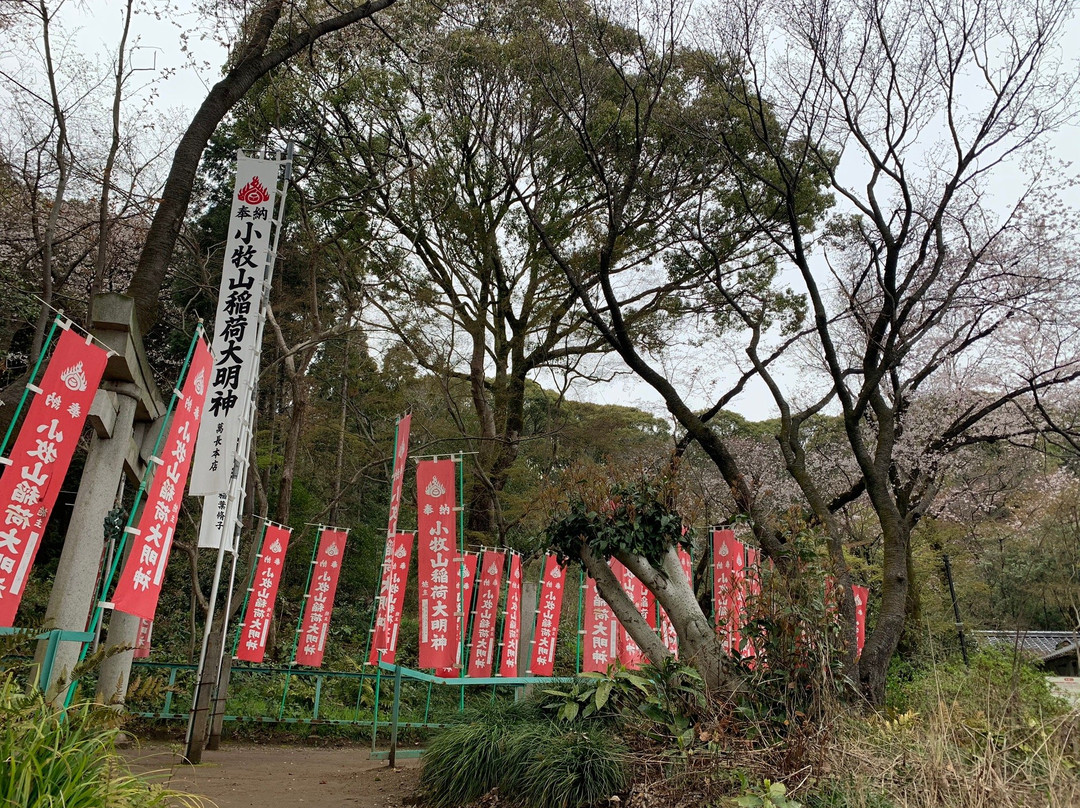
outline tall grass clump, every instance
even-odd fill
[[[832,771],[842,774],[821,785],[816,799],[806,799],[808,808],[997,808],[1001,806],[1045,806],[1049,808],[1071,808],[1080,804],[1080,713],[1052,693],[1043,674],[1011,655],[989,652],[973,656],[970,668],[950,662],[919,673],[898,687],[893,714],[844,722],[831,751]]]
[[[427,805],[437,808],[456,808],[478,800],[493,789],[523,808],[585,808],[596,805],[607,805],[610,797],[628,788],[628,750],[606,730],[558,724],[530,703],[496,711],[486,711],[468,716],[468,720],[446,728],[431,740],[424,757],[419,788]]]
[[[116,727],[102,722],[107,714],[115,724],[115,713],[93,705],[80,705],[64,711],[56,711],[37,693],[26,694],[11,673],[0,674],[0,805],[24,808],[155,808],[161,806],[200,806],[199,798],[166,789],[130,773],[124,761],[115,751]]]
[[[607,732],[600,730],[558,732],[547,736],[544,743],[536,747],[517,783],[520,796],[529,808],[588,808],[599,805],[608,805],[611,797],[625,791],[630,784],[627,764],[628,749]]]

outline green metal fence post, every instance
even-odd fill
[[[398,728],[402,683],[402,670],[400,664],[395,666],[394,689],[394,694],[391,718],[391,732],[389,756],[389,768],[396,768],[396,759]]]
[[[376,671],[376,680],[374,698],[374,703],[372,727],[372,752],[374,752],[376,747],[379,705],[381,684],[381,670],[382,672],[381,662],[382,652],[378,651],[378,661],[379,664]]]
[[[50,680],[53,667],[62,632],[60,629],[54,629],[48,632],[48,639],[46,649],[39,676],[39,689],[44,693]]]

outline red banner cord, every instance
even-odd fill
[[[121,532],[112,564],[107,575],[103,581],[94,605],[93,616],[87,630],[93,634],[101,623],[106,604],[104,598],[112,584],[124,554],[131,528],[133,528],[140,503],[149,485],[155,463],[148,462],[133,501],[124,530]],[[179,401],[180,380],[185,378],[199,340],[203,336],[204,327],[201,321],[197,325],[178,377],[178,381],[172,395],[150,457],[157,457],[171,417]],[[73,680],[70,684],[65,699],[64,708],[70,706],[78,680]],[[89,649],[89,644],[84,644],[79,659],[79,664],[84,661]]]

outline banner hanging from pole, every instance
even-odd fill
[[[743,581],[745,574],[744,559],[744,545],[735,539],[733,530],[719,529],[713,532],[714,613],[717,629],[723,638],[723,648],[729,654],[737,657],[740,653],[740,631],[743,607]]]
[[[242,422],[248,411],[249,386],[244,384],[252,365],[258,361],[257,320],[261,311],[274,215],[279,174],[282,161],[249,158],[239,153],[217,310],[214,320],[214,373],[207,402],[207,417],[203,422],[192,475],[191,490],[192,495],[211,495],[227,491],[237,458]]]
[[[0,507],[3,511],[0,527],[0,626],[11,627],[25,590],[25,585],[53,510],[107,362],[108,353],[68,328],[60,337],[38,386],[28,388],[35,394],[0,477]]]
[[[114,609],[152,621],[156,609],[173,540],[196,437],[208,392],[208,382],[212,369],[212,357],[205,341],[199,338],[165,439],[161,458],[151,458],[151,464],[156,467],[137,526],[127,530],[133,534],[132,545],[113,597]]]
[[[472,677],[491,677],[494,659],[497,612],[502,580],[502,574],[505,561],[505,554],[497,551],[484,551],[477,588],[476,607],[473,618],[471,655],[469,660],[468,675]]]
[[[502,652],[499,669],[499,676],[517,677],[519,664],[519,648],[521,625],[521,599],[522,595],[521,576],[521,559],[519,554],[511,553],[502,640]]]
[[[534,634],[531,660],[527,673],[534,676],[549,676],[553,674],[562,601],[564,589],[564,570],[559,564],[556,556],[550,553],[546,558],[541,587],[540,602]]]
[[[396,432],[397,436],[391,485],[391,498],[387,534],[388,543],[395,537],[402,496],[404,477],[408,452],[411,424],[411,414],[407,414],[398,421]]]
[[[464,650],[462,644],[468,635],[468,622],[475,588],[474,584],[479,560],[478,553],[466,552],[463,556],[459,555],[453,559],[454,574],[457,582],[455,591],[459,593],[455,598],[454,608],[458,626],[458,635],[461,639],[456,652],[457,663],[453,666],[435,670],[436,675],[447,678],[460,677]]]
[[[418,462],[417,473],[419,618],[420,622],[419,667],[443,670],[456,667],[459,661],[460,649],[460,622],[458,618],[458,574],[451,575],[451,567],[457,554],[456,475],[455,461],[448,460],[426,460]]]
[[[378,609],[368,662],[373,665],[381,661],[393,664],[396,657],[396,647],[402,614],[409,566],[414,538],[413,533],[397,533],[392,540],[388,541],[386,555],[383,566],[383,576],[380,589]]]
[[[291,535],[291,528],[268,523],[265,531],[249,597],[236,656],[237,660],[255,663],[264,662],[268,632],[275,606],[276,596],[280,583],[284,560]]]
[[[630,599],[651,628],[655,630],[657,625],[654,596],[634,574],[620,562],[613,559],[611,565],[613,571]],[[646,660],[646,656],[627,630],[620,623],[617,635],[617,654],[620,662],[628,669],[638,669]]]
[[[869,588],[857,585],[852,585],[852,591],[855,605],[856,627],[856,649],[857,647],[856,659],[860,658],[865,644],[866,634],[866,612],[869,594]]]
[[[593,672],[604,673],[617,658],[616,647],[619,624],[610,606],[599,593],[595,581],[591,576],[587,576],[585,585],[583,625],[584,637],[584,645],[582,668],[584,672]]]
[[[322,663],[348,531],[324,528],[321,534],[319,548],[317,553],[299,636],[295,661],[299,665],[320,667]]]

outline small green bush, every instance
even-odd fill
[[[629,777],[626,765],[628,750],[612,736],[600,730],[557,732],[547,736],[546,741],[535,749],[518,784],[520,788],[519,795],[529,808],[588,808],[599,805],[607,805],[610,797],[628,789]]]
[[[526,808],[580,808],[607,803],[608,798],[628,787],[627,749],[603,730],[570,729],[538,715],[536,705],[526,702],[499,712],[489,711],[473,714],[470,721],[449,726],[432,740],[425,755],[420,784],[426,802],[435,808],[455,808],[473,802],[495,788]]]

